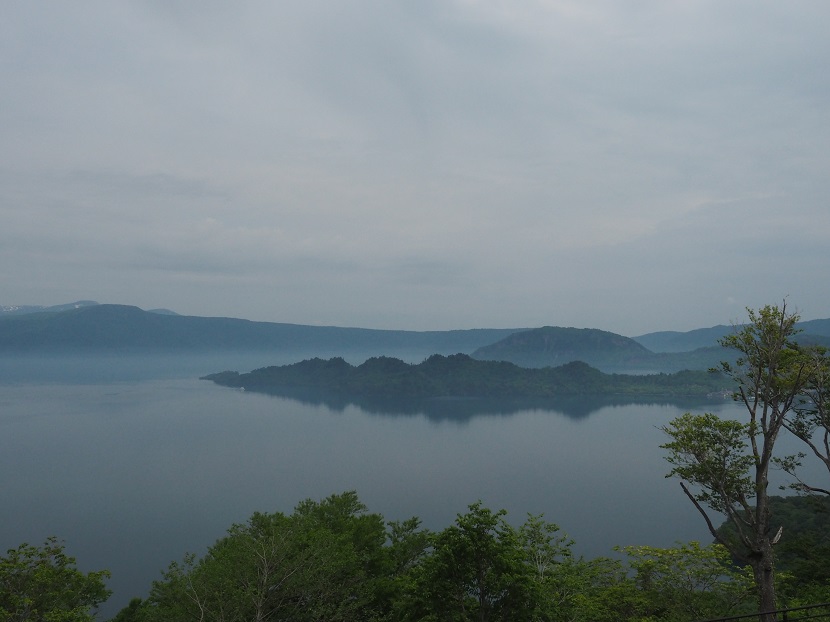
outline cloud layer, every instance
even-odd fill
[[[0,112],[0,280],[5,304],[54,304],[80,298],[171,308],[184,313],[294,322],[413,329],[556,325],[597,327],[632,335],[659,329],[689,329],[742,318],[744,308],[789,299],[808,318],[830,316],[830,296],[821,279],[830,272],[828,195],[830,90],[828,73],[830,5],[823,2],[606,2],[459,0],[404,2],[145,3],[10,4],[0,25],[4,102]]]

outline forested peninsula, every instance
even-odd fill
[[[725,384],[721,374],[702,371],[684,371],[671,374],[636,375],[606,374],[578,360],[558,367],[524,368],[508,362],[476,360],[463,353],[446,356],[435,354],[418,364],[410,364],[392,357],[374,357],[355,367],[339,357],[326,360],[315,358],[288,365],[260,368],[247,373],[226,371],[201,377],[223,386],[274,393],[281,389],[291,390],[304,389],[364,397],[405,397],[418,398],[465,397],[532,398],[584,395],[663,396],[667,397],[702,396],[723,392]]]

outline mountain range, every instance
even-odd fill
[[[73,303],[36,311],[20,312],[21,306],[12,312],[0,312],[0,352],[133,351],[162,351],[273,350],[288,351],[311,354],[361,352],[374,353],[422,351],[426,354],[468,352],[512,334],[518,329],[481,329],[438,331],[413,331],[334,327],[251,321],[242,319],[219,317],[185,316],[166,311],[145,311],[133,306],[106,304]]]
[[[555,327],[434,331],[387,330],[248,321],[244,319],[179,315],[165,309],[147,311],[131,306],[79,301],[53,307],[24,306],[0,307],[0,354],[84,352],[128,353],[132,352],[267,351],[296,354],[297,360],[319,356],[351,355],[355,357],[394,356],[419,362],[432,354],[467,354],[478,360],[507,361],[523,367],[554,367],[580,360],[605,372],[671,372],[687,369],[707,369],[730,356],[716,341],[731,332],[733,327],[724,325],[684,332],[654,332],[631,338],[602,330]],[[801,322],[799,341],[830,346],[830,319]]]

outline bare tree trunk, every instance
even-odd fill
[[[772,545],[767,541],[761,550],[751,561],[755,583],[757,588],[760,617],[759,622],[775,622],[777,618],[774,612],[777,607],[774,580],[774,570]]]

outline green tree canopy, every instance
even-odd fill
[[[721,545],[700,546],[696,541],[670,548],[661,548],[646,546],[628,546],[621,549],[628,557],[629,566],[634,572],[635,582],[651,617],[669,620],[700,620],[726,616],[739,610],[753,593],[753,579],[751,571],[737,569],[733,566],[727,549]]]
[[[507,621],[528,619],[532,605],[531,568],[525,561],[525,553],[516,530],[504,520],[505,511],[492,512],[479,502],[469,506],[468,512],[458,516],[454,524],[436,535],[432,552],[416,570],[409,601],[409,620],[436,620],[479,621],[502,620]]]
[[[108,598],[111,592],[106,588],[105,581],[111,574],[106,570],[84,573],[77,568],[75,559],[64,552],[64,545],[54,537],[49,537],[42,546],[35,546],[25,543],[14,549],[8,550],[6,556],[0,558],[0,622],[13,622],[45,621],[52,622],[87,622],[93,620],[95,609]]]
[[[415,520],[395,524],[393,544],[387,546],[386,526],[381,515],[368,512],[354,492],[346,492],[320,501],[306,500],[299,503],[292,514],[274,513],[256,513],[244,524],[232,526],[225,537],[216,542],[200,560],[188,554],[183,561],[171,564],[161,580],[154,583],[149,597],[142,608],[143,621],[197,620],[221,622],[281,620],[287,619],[308,622],[382,618],[392,609],[399,586],[395,576],[411,567],[426,545]]]

